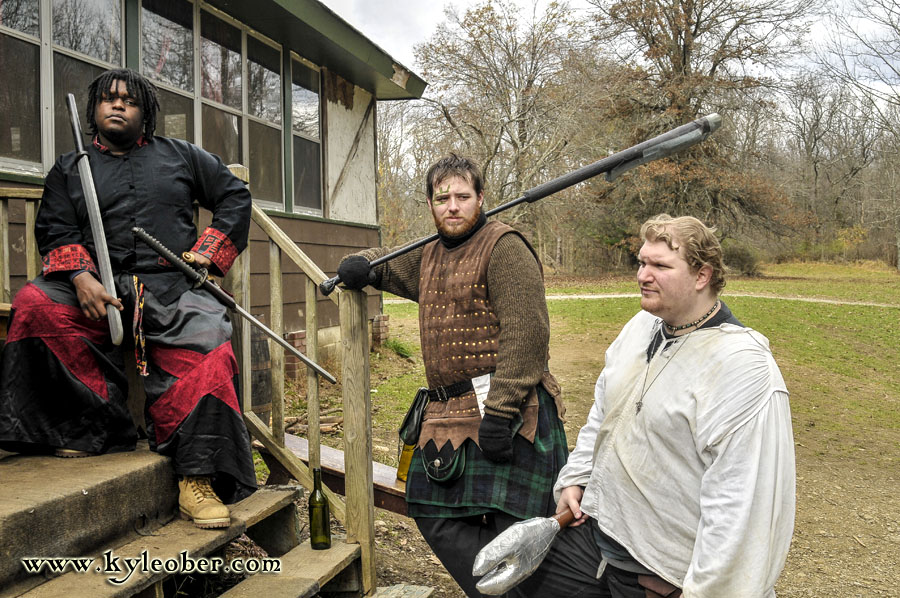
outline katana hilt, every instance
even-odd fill
[[[208,271],[204,268],[195,268],[186,263],[182,258],[178,256],[159,241],[140,227],[132,227],[133,235],[142,241],[177,268],[188,277],[194,288],[199,288],[208,280]]]

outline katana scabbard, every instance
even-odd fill
[[[314,370],[321,376],[333,384],[337,382],[336,378],[326,370],[302,353],[276,333],[267,327],[237,304],[232,296],[209,278],[206,269],[196,269],[192,267],[181,258],[142,228],[135,226],[132,230],[133,235],[147,245],[185,275],[192,283],[195,288],[202,288],[210,293],[225,306],[250,322],[290,353]]]

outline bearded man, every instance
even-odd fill
[[[348,288],[359,289],[369,285],[418,302],[421,341],[429,399],[407,480],[406,495],[408,510],[430,547],[469,597],[479,597],[471,571],[476,553],[488,542],[514,522],[554,512],[551,488],[567,456],[559,387],[548,368],[549,327],[541,265],[533,249],[520,233],[500,222],[487,222],[483,210],[484,197],[482,173],[471,160],[452,154],[433,164],[426,174],[426,196],[440,239],[373,268],[368,263],[394,249],[370,249],[343,259],[337,273]]]

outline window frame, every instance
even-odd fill
[[[114,0],[121,16],[119,20],[121,49],[118,63],[109,63],[53,42],[52,0],[37,0],[38,30],[34,35],[6,25],[0,25],[0,34],[38,47],[38,63],[40,147],[40,162],[35,162],[8,157],[0,157],[0,178],[31,177],[42,179],[52,167],[56,159],[55,77],[54,58],[58,52],[62,57],[100,69],[133,67],[146,76],[161,90],[191,101],[193,112],[192,128],[186,132],[198,146],[203,147],[203,106],[208,106],[239,118],[240,144],[240,162],[249,167],[251,122],[279,132],[281,161],[280,200],[253,199],[263,208],[288,215],[297,215],[325,218],[327,211],[325,172],[325,103],[323,95],[323,68],[293,50],[287,43],[279,43],[202,0],[172,0],[188,3],[191,9],[191,26],[193,61],[193,92],[188,91],[144,73],[144,47],[142,41],[144,22],[143,0]],[[203,97],[201,86],[201,24],[204,12],[237,28],[241,35],[241,108],[237,109]],[[249,110],[249,69],[248,38],[266,45],[278,52],[281,66],[279,71],[281,123],[252,115]],[[314,71],[318,78],[318,138],[293,130],[293,72],[297,64]],[[294,200],[294,136],[316,144],[319,164],[318,209],[298,206]],[[79,106],[83,118],[85,106]],[[68,139],[59,145],[68,145]]]
[[[244,160],[249,170],[250,150],[250,121],[277,130],[281,141],[280,157],[281,161],[281,174],[279,186],[281,198],[280,202],[264,199],[253,199],[262,207],[287,212],[288,207],[285,183],[286,178],[285,163],[285,147],[284,140],[285,122],[290,119],[284,110],[285,106],[283,88],[285,77],[283,66],[283,46],[246,26],[243,26],[242,44],[243,70],[245,83],[242,87],[244,114],[243,124]],[[249,81],[250,60],[247,40],[251,35],[255,40],[275,49],[278,53],[281,66],[278,73],[281,99],[279,107],[281,111],[281,119],[279,124],[252,115],[249,110]],[[254,173],[250,172],[251,184]],[[294,176],[292,168],[290,175]]]
[[[40,119],[41,158],[39,162],[24,161],[6,157],[0,157],[0,173],[43,177],[52,167],[56,158],[55,143],[56,118],[54,98],[55,92],[55,72],[53,66],[54,53],[59,53],[64,56],[105,70],[109,68],[122,68],[126,60],[126,0],[115,0],[120,10],[120,55],[118,64],[107,62],[57,44],[53,41],[52,22],[52,0],[38,0],[38,37],[34,36],[0,24],[0,34],[9,35],[23,41],[39,45],[39,53]],[[79,106],[79,116],[84,117],[85,106]]]
[[[290,159],[291,171],[290,175],[291,181],[291,191],[292,213],[302,215],[321,217],[325,218],[325,183],[324,160],[324,137],[323,133],[324,111],[324,103],[322,95],[323,81],[321,68],[292,50],[290,54],[290,70],[288,82],[292,93],[293,91],[293,70],[295,61],[301,65],[317,73],[319,86],[317,93],[318,97],[318,138],[315,139],[305,134],[293,131],[293,93],[291,95],[291,101],[290,122],[285,124],[290,136]],[[319,209],[315,209],[297,205],[292,194],[296,193],[293,188],[294,170],[293,142],[295,136],[316,143],[319,149]]]

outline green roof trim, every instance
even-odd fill
[[[396,100],[421,98],[427,83],[406,67],[400,64],[363,34],[317,0],[209,0],[208,4],[228,14],[312,62],[338,74],[345,79],[373,94],[377,100]]]

